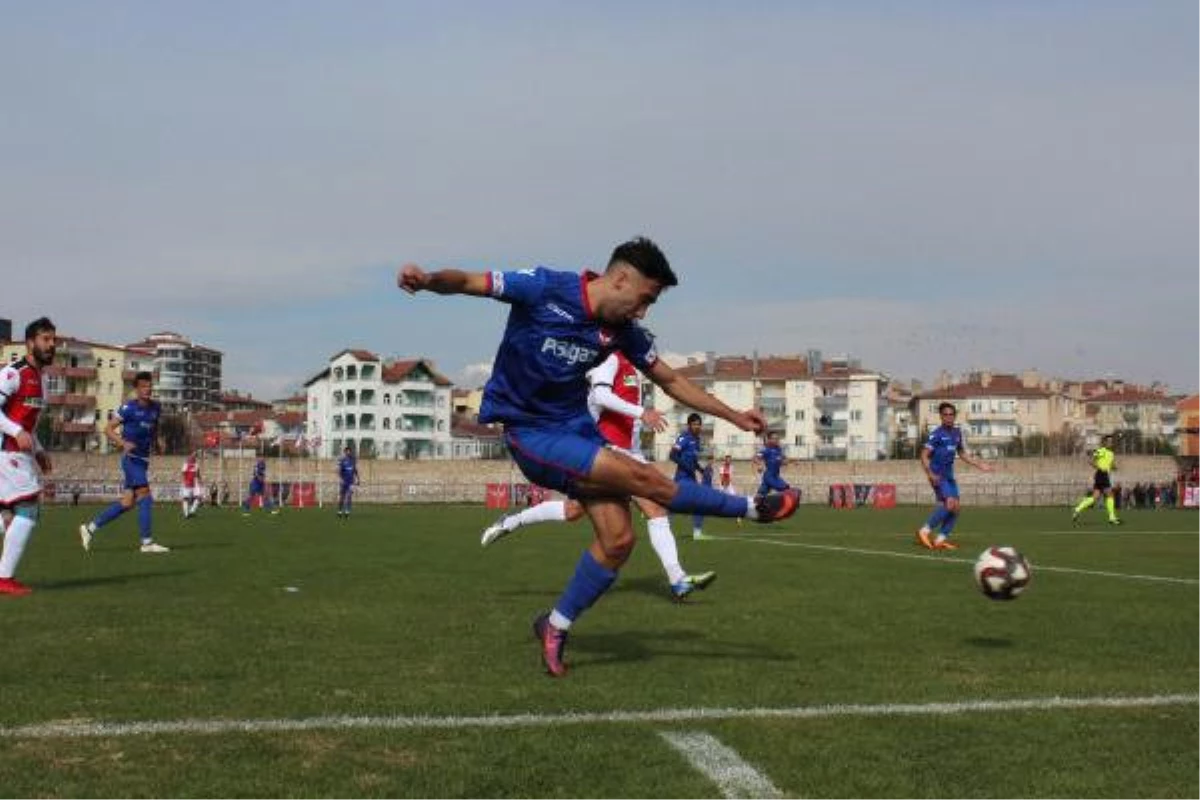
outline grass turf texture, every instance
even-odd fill
[[[661,741],[661,730],[704,731],[736,750],[788,796],[1198,796],[1197,711],[1195,703],[1149,708],[1050,709],[945,715],[546,724],[516,726],[157,734],[82,738],[17,736],[16,728],[45,723],[307,718],[332,715],[457,717],[703,708],[774,708],[1196,693],[1198,670],[1197,517],[1189,512],[1129,512],[1122,528],[1104,526],[1099,514],[1073,529],[1067,510],[967,509],[959,526],[957,554],[928,553],[911,545],[926,509],[832,511],[808,507],[780,526],[708,520],[715,541],[690,542],[690,517],[674,520],[686,569],[719,571],[718,583],[681,605],[673,603],[645,536],[613,591],[578,623],[567,649],[571,674],[560,682],[544,677],[528,624],[559,594],[591,532],[586,523],[531,526],[482,551],[477,535],[494,517],[479,507],[358,508],[349,520],[337,520],[331,509],[251,516],[211,509],[184,523],[174,503],[156,508],[156,537],[175,550],[164,556],[140,555],[132,513],[99,532],[90,555],[81,551],[74,528],[93,510],[47,507],[19,575],[36,590],[27,598],[0,598],[0,794],[8,796],[715,796],[720,790]],[[970,564],[991,544],[1012,544],[1031,560],[1035,578],[1023,598],[1009,603],[988,602],[973,586]],[[1170,576],[1178,584],[1122,576]],[[1054,571],[1055,567],[1120,575]]]

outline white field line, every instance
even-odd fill
[[[709,734],[698,732],[661,732],[660,736],[695,768],[715,783],[725,798],[777,798],[783,796],[779,789],[763,774],[741,758],[739,754]]]
[[[973,564],[975,560],[966,558],[933,555],[927,552],[915,553],[904,553],[893,551],[819,544],[754,536],[713,535],[709,537],[714,540],[736,542],[748,542],[787,547],[795,547],[836,552],[921,560],[930,563],[954,563]],[[1053,566],[1032,562],[1033,571],[1055,572],[1188,585],[1199,585],[1200,580],[1189,578],[1136,574]]]
[[[746,719],[803,719],[845,717],[886,717],[1059,710],[1063,709],[1136,708],[1198,704],[1200,697],[1197,693],[1123,697],[1060,697],[911,704],[848,705],[844,704],[775,708],[694,708],[626,711],[434,717],[430,716],[328,716],[291,719],[193,719],[129,722],[60,721],[0,728],[0,740],[133,736],[137,735],[287,732],[291,731],[334,730],[517,728],[541,728],[586,724],[666,723]]]

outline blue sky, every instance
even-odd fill
[[[394,269],[410,259],[432,267],[600,266],[617,242],[642,233],[660,242],[681,278],[647,320],[667,352],[847,353],[895,377],[930,380],[941,370],[1036,368],[1063,377],[1117,376],[1194,392],[1198,383],[1198,22],[1195,2],[614,2],[19,3],[7,0],[0,32],[0,253],[5,289],[0,312],[18,326],[47,312],[65,333],[119,344],[168,328],[226,352],[226,384],[266,397],[286,393],[346,346],[432,359],[455,381],[469,383],[493,354],[506,309],[490,301],[403,295],[394,288]]]

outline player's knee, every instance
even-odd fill
[[[674,483],[655,467],[649,464],[640,463],[633,470],[632,479],[636,488],[635,493],[639,496],[652,500],[662,505],[667,505],[673,496],[676,487]]]
[[[580,519],[584,516],[585,512],[582,504],[574,500],[568,500],[564,506],[565,522],[574,522]]]
[[[609,537],[607,541],[601,541],[601,547],[606,557],[609,561],[621,564],[627,560],[632,552],[636,539],[632,528],[627,528],[615,536]]]

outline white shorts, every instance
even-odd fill
[[[179,495],[181,500],[202,499],[204,495],[203,488],[199,485],[192,487],[181,486]]]
[[[40,471],[32,454],[24,452],[2,452],[0,456],[0,504],[11,505],[24,500],[36,500],[42,489]]]
[[[627,449],[611,443],[609,443],[604,446],[610,450],[629,457],[642,464],[648,463],[647,459],[639,452]]]

